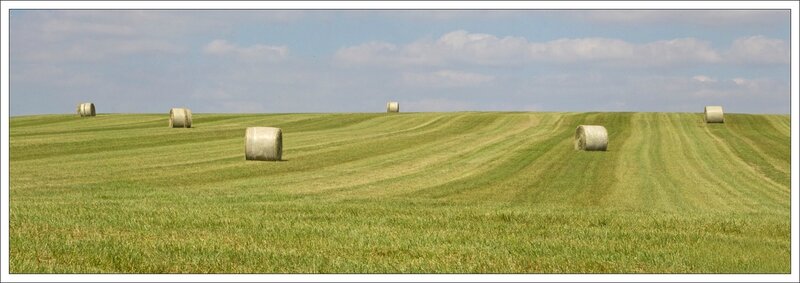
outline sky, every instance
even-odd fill
[[[12,10],[10,14],[10,115],[73,113],[80,102],[94,102],[99,113],[168,113],[172,107],[187,107],[196,113],[384,112],[387,101],[399,101],[402,112],[435,111],[570,111],[701,112],[705,105],[722,105],[727,113],[790,113],[790,15],[788,10]]]

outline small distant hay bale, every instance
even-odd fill
[[[596,125],[579,125],[576,130],[574,144],[575,150],[596,151],[606,151],[608,143],[608,135],[605,127]]]
[[[169,127],[172,128],[191,128],[192,124],[192,114],[190,109],[186,108],[173,108],[170,110]]]
[[[270,127],[249,127],[246,129],[245,144],[245,152],[246,160],[279,161],[281,160],[282,154],[282,131],[280,128]]]
[[[387,103],[387,112],[399,112],[399,103],[397,102],[392,101]]]
[[[723,108],[720,106],[706,106],[704,109],[704,119],[706,123],[724,123]]]
[[[95,104],[91,103],[82,103],[78,105],[77,110],[78,114],[82,117],[87,117],[96,116]]]

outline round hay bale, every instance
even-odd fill
[[[607,151],[608,137],[607,130],[603,126],[593,125],[579,125],[576,130],[574,144],[575,150],[596,151]]]
[[[78,114],[82,117],[86,117],[95,116],[96,114],[95,107],[93,103],[82,103],[78,105],[77,110]]]
[[[192,124],[192,117],[191,110],[187,108],[173,108],[170,110],[169,127],[172,128],[191,128]]]
[[[399,104],[400,103],[391,101],[387,103],[387,112],[399,112]]]
[[[245,152],[246,160],[280,161],[282,156],[282,131],[280,128],[270,127],[249,127],[246,129],[245,144]]]
[[[724,123],[724,121],[723,110],[721,106],[706,106],[704,109],[704,119],[706,123]]]

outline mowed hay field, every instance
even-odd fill
[[[530,113],[458,112],[454,113],[284,114],[193,114],[193,129],[171,129],[166,114],[101,114],[87,119],[69,115],[13,117],[10,123],[10,272],[18,273],[790,273],[790,124],[788,115],[725,114],[725,124],[704,124],[701,113]],[[268,126],[283,128],[283,162],[245,161],[244,154],[245,127]],[[573,150],[574,129],[581,124],[606,126],[610,140],[607,152],[582,152]]]

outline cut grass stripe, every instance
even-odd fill
[[[106,114],[82,120],[70,116],[12,117],[10,154],[10,272],[121,273],[689,273],[785,273],[790,270],[789,179],[776,173],[789,172],[789,125],[787,116],[728,114],[724,125],[705,125],[696,113],[534,113],[460,112],[456,113],[266,114],[196,114],[197,128],[169,131],[165,114]],[[246,126],[281,126],[285,132],[285,162],[246,162],[243,157],[243,131]],[[603,124],[611,134],[608,152],[580,152],[572,150],[572,136],[577,124]]]

